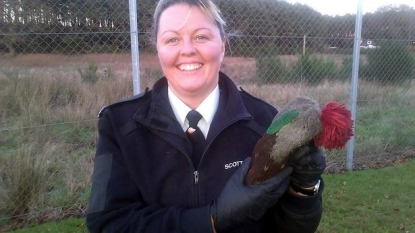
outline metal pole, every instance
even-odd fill
[[[358,84],[359,74],[360,52],[361,33],[362,29],[362,0],[358,0],[358,6],[356,18],[353,54],[352,80],[351,81],[351,97],[350,106],[352,115],[352,119],[354,122],[354,127],[356,123],[356,112],[357,100]],[[349,141],[347,147],[347,158],[346,167],[349,171],[353,169],[353,153],[355,142],[355,137],[352,137]]]
[[[306,35],[304,35],[303,40],[303,55],[305,55],[306,49]]]
[[[140,84],[139,63],[139,59],[138,38],[137,15],[137,9],[136,0],[129,0],[129,7],[130,23],[130,27],[131,49],[132,65],[133,87],[133,94],[136,95],[140,93]]]

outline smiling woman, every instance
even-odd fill
[[[94,163],[93,181],[87,218],[87,227],[92,232],[198,232],[202,233],[223,232],[255,232],[259,233],[272,232],[314,232],[319,224],[322,212],[322,201],[323,181],[319,191],[309,196],[289,190],[290,177],[302,177],[312,186],[320,182],[323,169],[318,169],[303,162],[294,169],[289,166],[261,184],[244,186],[244,177],[249,167],[251,153],[278,111],[271,105],[238,89],[231,79],[219,69],[224,58],[226,37],[224,30],[225,23],[219,10],[211,0],[160,0],[154,14],[154,34],[159,62],[164,74],[151,88],[141,95],[106,106],[99,114],[100,119],[98,125],[99,136]],[[305,161],[313,161],[324,156],[321,150],[305,150],[317,152],[304,154]],[[305,185],[301,188],[311,188]]]
[[[225,50],[225,38],[221,36],[220,30],[212,19],[207,17],[199,8],[183,4],[178,4],[168,8],[160,15],[159,24],[159,29],[157,33],[157,50],[162,69],[167,79],[171,91],[181,99],[185,104],[194,109],[198,107],[203,100],[214,90],[218,82],[220,65],[223,59]]]

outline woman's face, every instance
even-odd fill
[[[225,43],[216,24],[197,7],[190,7],[186,4],[176,4],[166,9],[161,15],[159,21],[159,28],[157,34],[157,48],[159,60],[164,74],[172,91],[180,98],[184,99],[189,98],[195,98],[203,100],[216,86],[218,82],[218,74],[225,50]]]

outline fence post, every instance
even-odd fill
[[[129,0],[129,4],[130,26],[131,48],[132,66],[133,88],[133,94],[136,95],[140,93],[140,86],[139,65],[139,59],[138,38],[137,16],[137,7],[136,0]]]
[[[352,75],[351,86],[352,84],[351,91],[351,96],[350,105],[352,116],[354,123],[354,127],[356,124],[356,107],[358,87],[359,72],[360,54],[360,46],[362,26],[362,0],[358,0],[358,7],[356,17],[355,29],[354,42],[353,54]],[[353,153],[355,141],[354,135],[349,141],[347,147],[347,156],[346,167],[349,171],[353,169]]]
[[[303,55],[305,55],[306,51],[306,35],[304,35],[303,38]]]

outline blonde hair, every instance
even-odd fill
[[[220,9],[210,0],[160,0],[157,5],[155,11],[153,19],[153,37],[156,42],[159,25],[159,20],[161,15],[165,10],[171,6],[178,4],[187,4],[191,7],[195,6],[199,8],[203,13],[214,21],[218,27],[222,38],[225,38],[225,29],[226,23],[223,18],[221,14]]]

